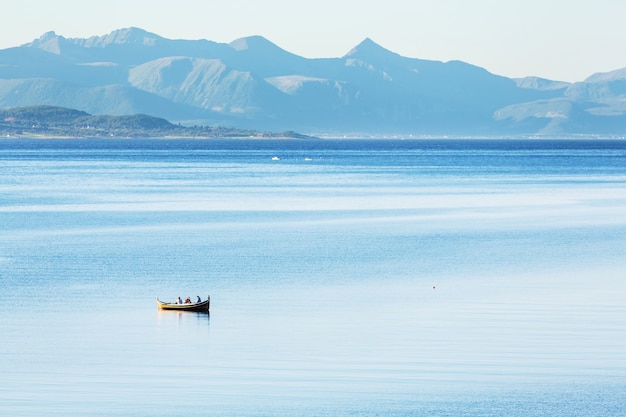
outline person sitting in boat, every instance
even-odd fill
[[[186,304],[190,304],[191,302],[191,298],[189,297],[187,297],[184,303]]]
[[[183,304],[182,298],[179,296],[176,302],[176,304]]]
[[[201,297],[199,296],[197,296],[197,301],[195,302],[200,303],[201,301]]]

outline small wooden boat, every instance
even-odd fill
[[[156,298],[159,309],[166,310],[191,311],[199,311],[208,312],[210,305],[210,296],[208,296],[206,300],[200,302],[179,304],[175,302],[173,303],[160,301],[158,297]]]

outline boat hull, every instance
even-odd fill
[[[206,300],[199,303],[191,303],[183,304],[169,303],[161,301],[157,298],[157,304],[160,310],[164,310],[187,311],[199,311],[208,312],[210,307],[210,296]]]

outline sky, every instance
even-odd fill
[[[229,42],[245,36],[261,35],[285,50],[307,58],[340,57],[368,37],[383,47],[406,57],[443,61],[459,60],[482,67],[495,74],[511,77],[537,76],[554,80],[574,82],[580,81],[597,72],[606,72],[626,67],[626,29],[624,25],[626,1],[621,0],[285,0],[87,0],[9,0],[0,7],[0,50],[31,42],[49,30],[67,38],[81,38],[104,35],[121,28],[137,27],[171,39],[206,39],[218,42]]]

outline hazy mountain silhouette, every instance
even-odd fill
[[[74,108],[94,114],[149,114],[176,122],[323,133],[364,133],[456,135],[573,134],[623,134],[626,128],[626,69],[591,76],[583,81],[573,84],[532,77],[512,79],[490,73],[484,69],[461,61],[442,62],[405,57],[390,51],[367,38],[343,56],[336,58],[308,59],[288,52],[260,36],[243,37],[228,44],[202,40],[171,40],[137,28],[125,28],[106,35],[80,39],[69,39],[50,32],[25,45],[0,51],[0,107],[50,105]]]

